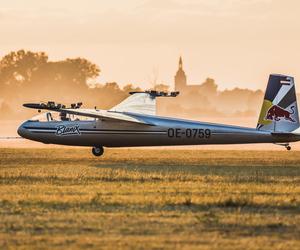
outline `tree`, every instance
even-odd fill
[[[67,59],[64,61],[66,69],[66,71],[71,78],[74,83],[79,84],[83,84],[87,85],[87,80],[90,79],[95,78],[99,76],[100,70],[98,66],[83,58],[76,58],[74,59]]]
[[[205,82],[201,84],[199,92],[200,91],[201,93],[205,93],[206,96],[210,96],[212,97],[217,95],[217,90],[218,86],[215,82],[214,79],[210,78],[207,78]]]
[[[1,96],[7,99],[15,98],[20,98],[20,88],[24,86],[28,87],[31,81],[34,74],[41,66],[46,64],[48,60],[48,56],[43,52],[39,52],[35,53],[28,51],[20,50],[16,52],[11,52],[2,58],[0,62],[0,80]]]
[[[49,57],[43,52],[38,52],[34,53],[29,51],[20,50],[16,52],[12,52],[2,58],[0,62],[0,83],[8,85],[19,85],[22,83],[30,82],[33,74],[37,70],[43,65],[47,63]]]
[[[158,91],[167,92],[168,92],[170,87],[168,85],[161,83],[162,84],[158,84],[154,85],[154,90]]]
[[[141,88],[133,86],[133,84],[128,84],[124,86],[123,89],[123,90],[126,95],[127,92],[127,94],[131,92],[135,92],[142,91]]]
[[[100,70],[97,65],[83,58],[67,59],[59,61],[49,61],[45,52],[35,52],[20,50],[15,52],[11,52],[3,57],[0,61],[0,96],[13,107],[15,106],[19,107],[23,102],[55,100],[61,102],[72,102],[79,99],[88,100],[90,92],[87,83],[89,80],[94,79],[99,76]]]

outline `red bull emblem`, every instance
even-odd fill
[[[297,122],[292,118],[291,114],[292,115],[295,113],[294,106],[291,107],[292,112],[289,112],[289,111],[282,108],[276,105],[273,105],[268,111],[266,117],[267,120],[278,121],[279,121],[282,119],[289,120],[287,121],[293,122]]]

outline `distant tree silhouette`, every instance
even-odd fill
[[[34,53],[29,51],[19,50],[19,51],[10,53],[3,57],[0,62],[0,79],[1,95],[7,98],[12,97],[17,94],[20,87],[24,86],[28,86],[30,83],[33,75],[41,66],[47,64],[48,56],[43,52]]]
[[[2,58],[0,62],[0,75],[1,83],[9,85],[17,84],[18,85],[25,82],[30,82],[31,78],[35,71],[39,69],[40,66],[46,64],[48,60],[48,56],[44,52],[40,52],[34,53],[29,51],[19,50],[20,51],[10,53]]]
[[[48,60],[48,56],[43,52],[35,52],[20,50],[19,51],[10,53],[2,58],[0,62],[0,85],[1,91],[0,97],[11,100],[9,101],[18,103],[24,99],[37,101],[51,99],[59,99],[62,101],[72,102],[76,96],[81,96],[85,98],[85,93],[87,93],[89,89],[87,83],[89,79],[96,78],[100,72],[98,66],[83,58],[68,59],[54,62]]]
[[[217,95],[217,88],[218,88],[217,84],[216,84],[214,79],[210,78],[207,78],[205,82],[203,82],[200,86],[199,92],[201,93],[205,93],[206,96],[211,97],[209,96],[213,97]]]
[[[165,92],[169,91],[169,87],[170,88],[168,85],[161,83],[162,84],[158,84],[154,85],[154,90],[158,91],[162,91]]]

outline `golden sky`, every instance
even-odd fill
[[[172,85],[179,55],[183,56],[185,69],[190,83],[200,83],[207,77],[215,78],[221,89],[237,87],[258,88],[264,89],[269,73],[280,73],[294,75],[300,84],[300,12],[300,1],[296,0],[154,0],[88,0],[84,1],[74,0],[53,0],[49,1],[33,0],[0,0],[0,57],[12,50],[23,49],[47,52],[53,60],[82,56],[98,64],[102,71],[99,82],[116,81],[121,84],[134,83],[147,89],[156,77],[157,81]]]

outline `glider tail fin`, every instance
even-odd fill
[[[291,132],[299,127],[299,120],[294,79],[294,78],[289,76],[272,74],[270,75],[266,91],[257,126],[257,129],[260,130],[274,132]]]

